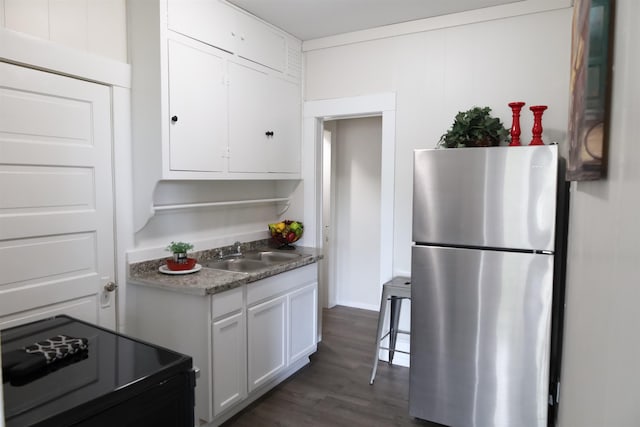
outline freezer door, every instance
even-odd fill
[[[554,250],[557,173],[557,146],[497,147],[421,150],[414,151],[413,238],[413,242],[504,248]]]
[[[415,246],[412,251],[412,291],[410,377],[409,407],[411,416],[457,427],[546,427],[548,389],[553,255],[548,255],[449,248]]]

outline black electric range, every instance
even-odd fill
[[[6,427],[41,426],[149,426],[192,427],[194,423],[194,398],[195,376],[192,367],[192,358],[167,349],[146,343],[70,317],[63,315],[3,330],[1,334],[3,355],[34,343],[59,335],[87,339],[87,348],[71,357],[52,363],[25,377],[15,378],[2,378]]]

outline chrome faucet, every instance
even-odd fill
[[[235,257],[241,257],[243,256],[241,244],[239,241],[235,241],[237,242],[234,242],[233,247],[234,247],[236,252],[234,253],[229,253],[225,255],[223,249],[220,249],[219,254],[219,259],[223,259]]]

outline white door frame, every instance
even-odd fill
[[[394,183],[395,177],[395,134],[396,106],[395,93],[383,93],[355,97],[339,98],[305,102],[303,110],[303,140],[302,175],[304,182],[304,222],[306,230],[315,230],[315,234],[310,232],[305,239],[305,245],[322,248],[323,244],[322,233],[323,229],[322,218],[322,161],[323,121],[328,119],[361,117],[366,116],[382,116],[382,143],[380,215],[381,222],[380,233],[381,239],[379,263],[380,267],[380,292],[384,283],[392,278],[393,268]],[[336,289],[327,289],[329,303],[336,300]]]

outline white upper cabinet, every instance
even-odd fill
[[[176,32],[230,52],[236,52],[238,38],[235,31],[236,23],[236,11],[217,0],[168,0],[167,7],[167,24],[169,29]]]
[[[269,87],[270,95],[269,123],[272,130],[269,143],[270,147],[270,172],[283,173],[299,173],[301,161],[301,144],[292,142],[300,140],[301,130],[301,99],[299,86],[291,81],[274,76],[270,81]]]
[[[282,78],[268,76],[265,72],[256,69],[252,67],[231,62],[229,66],[230,85],[229,108],[229,170],[233,172],[247,172],[256,171],[272,173],[297,173],[300,169],[300,146],[299,142],[301,115],[300,97],[298,85]]]
[[[168,0],[168,7],[167,20],[169,29],[237,55],[241,57],[281,72],[285,70],[286,40],[282,33],[251,16],[236,9],[218,0]]]
[[[268,134],[271,130],[269,119],[269,79],[266,73],[244,65],[240,65],[232,62],[229,66],[230,85],[229,108],[229,171],[234,172],[269,172],[269,163],[267,157],[269,153]]]
[[[153,192],[159,180],[266,179],[300,179],[301,125],[301,42],[282,31],[236,8],[217,0],[146,0],[127,2],[129,48],[132,67],[132,130],[133,135],[135,226],[139,230],[153,213]]]
[[[285,64],[286,46],[284,36],[268,26],[260,22],[245,14],[238,13],[237,17],[238,29],[240,40],[238,51],[238,55],[249,60],[281,72],[285,70]]]
[[[223,73],[224,61],[220,54],[216,54],[216,50],[205,46],[192,46],[169,39],[168,46],[169,76],[169,127],[170,169],[174,171],[199,171],[220,172],[226,170],[227,136],[227,108],[226,87]]]

